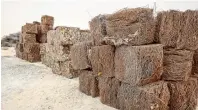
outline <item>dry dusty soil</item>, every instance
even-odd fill
[[[10,48],[7,50],[2,50],[1,54],[1,66],[2,88],[1,86],[2,92],[2,100],[1,104],[2,106],[2,110],[116,110],[112,108],[102,104],[98,98],[93,98],[82,93],[78,89],[78,78],[72,79],[68,79],[58,75],[51,73],[51,69],[40,63],[30,63],[17,58],[14,55],[14,48]]]

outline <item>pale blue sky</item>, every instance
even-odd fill
[[[108,2],[104,0],[69,0],[65,1],[61,0],[58,3],[57,0],[36,0],[32,1],[26,0],[3,0],[1,4],[2,8],[1,11],[1,36],[11,33],[14,33],[20,31],[22,24],[23,26],[26,22],[39,21],[40,21],[41,16],[46,14],[49,15],[54,16],[55,20],[55,26],[68,26],[79,27],[82,29],[88,29],[89,27],[88,23],[91,19],[93,17],[99,14],[110,13],[114,12],[119,9],[127,7],[129,8],[149,6],[151,8],[153,8],[153,3],[155,2],[149,1],[142,1],[134,2],[130,0],[108,0]],[[191,9],[198,9],[198,2],[186,2],[171,2],[165,1],[167,2],[157,2],[157,11],[161,10],[176,9],[182,10]]]

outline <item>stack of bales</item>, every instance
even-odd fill
[[[164,46],[164,58],[163,63],[164,69],[162,77],[162,79],[167,81],[168,83],[170,93],[170,97],[169,106],[171,110],[194,110],[196,106],[197,102],[198,84],[196,75],[197,73],[197,66],[198,68],[197,62],[197,58],[198,54],[194,51],[198,48],[198,11],[192,11],[188,10],[184,12],[183,12],[171,10],[167,11],[159,13],[157,17],[158,23],[158,31],[157,29],[159,43],[163,44]],[[193,64],[193,54],[194,56],[194,67]],[[193,66],[193,70],[192,72],[192,68]]]
[[[36,62],[41,60],[40,51],[40,43],[47,42],[43,40],[44,31],[48,32],[51,28],[50,29],[42,28],[40,28],[44,26],[42,25],[45,24],[49,22],[53,22],[48,19],[48,18],[52,18],[54,17],[46,16],[42,16],[41,21],[42,19],[41,25],[39,22],[35,21],[32,23],[26,23],[26,25],[22,26],[22,29],[21,34],[19,38],[19,43],[17,43],[16,48],[16,56],[22,59],[26,60],[30,62]],[[51,26],[53,27],[53,23]]]
[[[41,61],[46,65],[52,68],[53,73],[57,74],[62,75],[68,78],[73,78],[78,76],[79,74],[79,69],[75,67],[73,69],[73,66],[71,64],[71,57],[74,55],[71,55],[71,47],[75,44],[85,41],[89,41],[90,37],[90,32],[87,30],[80,30],[79,28],[71,27],[67,27],[59,26],[54,30],[50,30],[47,34],[47,43],[42,44],[41,47]],[[86,65],[81,65],[84,66],[88,66]]]
[[[39,36],[37,38],[38,42],[41,43],[47,43],[47,33],[48,31],[53,29],[54,22],[54,18],[51,16],[45,15],[41,17],[41,23],[39,27],[40,28],[39,31],[40,29]]]
[[[169,94],[168,87],[166,82],[160,80],[163,70],[163,46],[160,44],[152,44],[154,41],[154,36],[155,28],[154,19],[152,15],[152,9],[142,8],[138,8],[134,9],[127,9],[121,10],[113,14],[105,15],[99,15],[93,18],[90,23],[90,27],[91,35],[93,38],[93,45],[89,47],[85,46],[86,52],[83,58],[82,57],[78,59],[83,65],[83,61],[80,59],[86,59],[87,62],[90,62],[89,68],[80,73],[79,81],[80,85],[80,91],[86,94],[94,96],[94,97],[99,95],[102,103],[113,107],[118,109],[125,110],[140,110],[144,109],[146,110],[153,109],[158,110],[156,109],[164,110],[168,109]],[[79,51],[79,56],[83,56]]]

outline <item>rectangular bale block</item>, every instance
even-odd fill
[[[22,58],[20,59],[27,60],[28,60],[28,53],[24,52],[22,52]]]
[[[198,18],[197,20],[198,15],[198,11],[195,11],[187,10],[184,12],[179,11],[175,10],[171,10],[169,11],[165,11],[158,16],[161,16],[160,27],[158,27],[160,31],[159,32],[159,42],[165,46],[165,48],[175,48],[179,49],[196,50],[198,47],[198,35],[197,31],[198,27]]]
[[[81,42],[83,43],[78,43],[73,45],[71,48],[71,54],[70,52],[71,56],[71,63],[74,69],[82,69],[80,70],[85,69],[91,68],[91,65],[89,60],[88,59],[88,51],[91,47],[91,43],[89,42]]]
[[[170,97],[170,94],[168,88],[167,83],[163,81],[159,81],[161,82],[157,82],[149,84],[144,86],[139,86],[141,87],[134,86],[124,83],[122,83],[120,88],[118,92],[118,97],[120,106],[120,110],[168,110],[168,105]]]
[[[48,25],[49,25],[53,26],[54,24],[54,17],[46,15],[43,15],[41,18],[41,24]]]
[[[22,33],[34,34],[38,34],[37,25],[36,24],[26,23],[26,25],[22,26]]]
[[[29,53],[41,54],[40,53],[40,44],[38,43],[25,43],[23,44],[24,48],[24,52]]]
[[[118,79],[114,78],[102,77],[97,78],[99,79],[99,88],[100,100],[102,103],[115,108],[119,109],[119,101],[117,95],[118,95],[118,91],[120,87],[121,83]]]
[[[52,55],[47,53],[45,54],[41,54],[41,62],[47,66],[51,68],[53,67],[54,62],[55,62],[52,56],[50,56]],[[54,69],[52,69],[52,70],[53,70]]]
[[[50,45],[52,46],[48,45],[50,46],[49,51],[50,49],[52,56],[53,54],[54,60],[59,61],[71,61],[71,57],[70,54],[71,46],[73,45]]]
[[[53,59],[54,61],[53,63],[52,61],[52,65],[51,69],[52,67],[52,71],[54,74],[58,74],[70,79],[74,78],[79,76],[79,71],[78,70],[74,70],[72,66],[71,67],[71,62],[69,61],[57,61]]]
[[[102,40],[107,44],[113,45],[117,45],[117,46],[125,44],[126,45],[140,45],[149,44],[153,43],[154,39],[155,28],[154,17],[152,16],[153,10],[148,8],[128,8],[130,9],[125,9],[119,10],[119,11],[112,14],[109,14],[106,18],[106,26],[107,36],[106,38]]]
[[[115,48],[113,46],[107,45],[103,45],[101,46],[95,46],[91,48],[90,57],[92,67],[94,75],[98,76],[99,75],[103,76],[104,77],[114,77],[114,60],[115,52],[114,54]]]
[[[92,38],[90,30],[80,30],[80,36],[82,37],[79,38],[79,42],[89,41],[90,43],[90,41],[93,42],[93,36]]]
[[[23,41],[23,43],[36,43],[36,34],[32,34],[22,33]]]
[[[59,37],[57,36],[56,35],[56,31],[55,30],[51,30],[47,32],[47,43],[51,45],[54,45],[54,41],[55,37]]]
[[[170,110],[195,110],[197,105],[197,94],[198,86],[197,79],[195,78],[189,78],[189,80],[187,81],[181,81],[173,82],[169,81],[168,86],[169,86],[170,96],[170,100],[169,104]]]
[[[61,74],[62,75],[70,79],[74,78],[79,76],[79,71],[74,69],[73,68],[71,64],[71,61],[61,61],[59,62]]]
[[[164,68],[162,76],[162,79],[166,80],[179,81],[184,81],[188,80],[189,76],[191,75],[192,65],[193,56],[194,52],[193,51],[185,50],[166,49],[164,49],[164,60],[163,62]]]
[[[40,46],[40,54],[46,54],[46,49],[48,45],[46,44],[48,43],[41,43]]]
[[[115,51],[115,77],[121,81],[132,85],[142,85],[146,84],[160,80],[162,72],[163,72],[163,46],[159,44],[154,44],[152,45],[132,46],[125,46],[117,47]]]
[[[41,61],[41,57],[40,54],[29,53],[27,56],[27,60],[30,62],[37,62]]]
[[[47,34],[43,34],[41,36],[40,34],[39,40],[38,38],[39,43],[47,43]]]
[[[198,50],[196,50],[193,56],[193,65],[192,74],[196,77],[198,78]]]
[[[92,95],[90,96],[95,97],[99,96],[98,81],[95,76],[94,77],[92,71],[84,70],[83,69],[80,73],[79,80],[79,90],[87,95]]]
[[[75,27],[59,27],[55,30],[56,34],[55,32],[55,38],[57,38],[57,40],[56,40],[58,44],[65,45],[72,45],[76,43],[81,42],[80,40],[81,36],[80,29]]]
[[[46,25],[42,24],[41,27],[41,34],[47,34],[48,31],[53,29],[53,26],[49,25]]]
[[[101,42],[102,40],[105,36],[107,34],[106,29],[106,15],[99,15],[95,17],[89,22],[89,23],[91,34],[91,35],[93,38],[94,45],[102,45]]]
[[[60,62],[56,61],[54,61],[51,67],[52,68],[52,72],[55,74],[61,75],[60,64]]]

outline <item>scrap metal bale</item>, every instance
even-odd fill
[[[24,52],[29,53],[40,54],[40,44],[38,43],[23,43],[24,48]]]
[[[54,17],[46,15],[43,15],[41,18],[41,24],[48,25],[49,25],[53,26],[54,24]]]
[[[41,62],[47,66],[51,68],[53,67],[54,62],[55,62],[52,56],[50,55],[52,54],[47,53],[45,54],[41,54]],[[52,70],[53,70],[54,69],[52,69]]]
[[[28,53],[22,52],[22,58],[21,59],[29,61],[28,60]]]
[[[114,77],[114,60],[115,52],[114,54],[115,48],[113,46],[107,45],[104,45],[100,46],[95,46],[91,48],[90,58],[93,71],[94,75],[98,76],[99,75],[106,77]]]
[[[79,71],[78,70],[74,70],[72,66],[71,67],[71,62],[69,61],[57,61],[55,59],[52,65],[52,71],[54,74],[58,74],[66,77],[67,78],[71,78],[69,79],[74,78],[79,76]]]
[[[107,34],[106,29],[106,15],[99,15],[95,17],[89,22],[89,23],[91,34],[91,35],[93,38],[94,45],[101,45],[101,42],[102,40],[105,36]]]
[[[41,55],[39,54],[32,53],[28,53],[27,56],[27,61],[32,62],[37,62],[41,61]]]
[[[73,69],[72,64],[71,66],[71,61],[60,61],[60,67],[61,75],[65,76],[66,77],[71,79],[72,78],[78,77],[79,75],[79,70],[77,70]]]
[[[42,34],[39,39],[39,43],[47,43],[47,34]]]
[[[80,42],[88,41],[89,42],[93,42],[93,37],[91,35],[90,30],[80,30],[80,35],[81,37],[77,40]]]
[[[167,83],[163,81],[159,81],[161,82],[157,82],[149,84],[144,86],[139,86],[141,87],[134,86],[124,83],[122,83],[120,88],[118,92],[118,96],[120,107],[121,110],[168,110],[168,104],[170,96],[170,94],[168,88]]]
[[[196,50],[198,47],[198,31],[197,33],[198,27],[198,18],[197,20],[198,15],[198,11],[194,11],[188,10],[184,12],[183,12],[173,10],[167,11],[166,11],[159,15],[162,16],[159,34],[159,42],[165,46],[165,48],[175,48],[179,49]]]
[[[38,34],[37,25],[36,24],[26,23],[26,25],[22,26],[22,33],[34,34]]]
[[[56,44],[65,45],[72,45],[78,42],[80,42],[79,40],[81,36],[80,29],[75,27],[58,27],[55,31],[55,35],[56,33],[55,37],[57,38],[56,42],[58,43]]]
[[[148,8],[133,8],[129,9],[123,9],[119,11],[109,15],[106,18],[106,24],[107,36],[102,40],[107,44],[114,45],[118,45],[117,46],[125,44],[126,45],[138,45],[149,44],[153,43],[154,40],[155,26],[153,14],[153,10]]]
[[[23,41],[22,39],[23,43],[36,43],[36,34],[32,34],[22,33],[22,35]]]
[[[118,79],[114,78],[103,77],[99,77],[99,89],[100,99],[102,103],[115,108],[119,109],[119,101],[117,95],[118,95],[118,91],[120,87],[121,83]]]
[[[115,63],[115,77],[121,81],[132,85],[143,85],[154,82],[160,80],[162,72],[163,72],[163,46],[160,44],[155,44],[151,45],[133,46],[125,46],[117,47],[115,51],[115,59],[114,57]]]
[[[49,25],[46,25],[42,24],[41,27],[41,34],[47,34],[48,31],[53,29],[53,26]]]
[[[196,50],[193,56],[193,65],[192,74],[198,78],[198,50]]]
[[[36,21],[33,21],[33,25],[34,24],[40,25],[40,22]]]
[[[188,80],[189,77],[191,73],[192,67],[193,56],[194,52],[193,51],[185,50],[168,49],[164,49],[164,60],[163,62],[164,68],[163,72],[162,77],[164,80],[181,81],[185,81]]]
[[[41,54],[46,54],[47,43],[41,43],[40,46],[40,54],[43,55]]]
[[[55,30],[51,30],[47,32],[47,43],[51,45],[54,45],[54,41],[55,37],[59,37],[57,36],[56,35],[56,31]]]
[[[170,110],[195,110],[197,105],[197,92],[198,92],[197,90],[198,86],[197,79],[195,78],[189,78],[189,80],[188,81],[184,81],[170,82],[168,84],[170,91],[170,100],[169,104]]]
[[[73,45],[71,48],[71,63],[75,70],[76,69],[82,69],[80,70],[85,69],[91,68],[91,65],[89,60],[88,59],[88,51],[91,47],[91,42],[81,42],[83,43],[78,43]]]
[[[98,81],[94,75],[93,75],[92,71],[84,70],[83,69],[80,73],[79,80],[79,90],[87,95],[92,95],[90,96],[95,97],[99,96]]]

